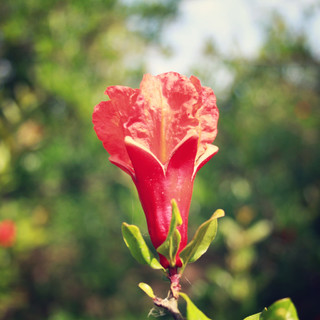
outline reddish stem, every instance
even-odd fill
[[[179,297],[179,293],[181,289],[180,281],[181,275],[182,274],[179,274],[176,267],[174,268],[169,268],[169,273],[168,277],[171,283],[170,290],[172,297],[173,297],[177,300]]]
[[[171,266],[168,270],[168,277],[171,283],[169,292],[167,298],[163,299],[162,299],[158,297],[154,297],[153,301],[155,305],[166,310],[171,313],[172,317],[176,320],[185,320],[182,316],[178,308],[178,303],[179,293],[181,289],[180,282],[181,275],[178,273],[178,269],[177,267],[171,268]]]

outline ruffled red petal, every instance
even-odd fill
[[[217,132],[217,123],[219,114],[214,93],[210,88],[202,87],[200,82],[194,75],[190,79],[175,72],[171,72],[155,76],[145,75],[138,90],[122,86],[112,86],[107,88],[106,92],[112,100],[103,102],[96,106],[93,115],[93,122],[98,136],[106,149],[112,157],[112,161],[119,164],[119,167],[126,163],[126,171],[131,171],[132,166],[124,144],[124,136],[131,136],[134,140],[148,149],[164,164],[168,161],[175,147],[192,131],[197,131],[200,138],[197,157],[201,156],[206,150],[206,144],[214,142]]]
[[[201,133],[200,138],[200,142],[198,152],[198,158],[206,151],[207,145],[212,143],[215,139],[217,134],[217,127],[219,116],[219,111],[216,104],[216,98],[214,93],[212,89],[208,87],[202,87],[200,81],[195,77],[191,75],[190,80],[193,83],[199,94],[198,108],[195,108],[196,116],[199,121],[200,131]]]
[[[194,86],[189,79],[176,73],[171,72],[154,77],[149,74],[145,75],[140,85],[140,93],[144,100],[143,111],[140,107],[136,112],[141,114],[140,123],[136,125],[132,131],[133,125],[127,127],[132,135],[137,127],[141,132],[147,132],[148,135],[144,141],[138,141],[145,146],[164,164],[167,162],[173,150],[182,139],[192,130],[198,125],[198,120],[192,115],[193,105],[197,102],[198,94]]]
[[[100,102],[94,109],[92,120],[94,125],[94,128],[98,137],[103,143],[103,145],[110,155],[110,161],[116,164],[120,167],[125,167],[127,172],[132,172],[132,165],[124,143],[124,139],[128,132],[125,125],[129,118],[133,116],[131,106],[136,103],[139,92],[139,90],[120,86],[107,87],[106,92],[112,100]]]
[[[124,131],[119,113],[111,101],[102,101],[96,106],[95,106],[92,119],[94,125],[94,129],[98,137],[102,142],[104,147],[111,156],[113,160],[113,163],[121,163],[128,168],[132,168],[131,162],[128,156],[124,143]]]

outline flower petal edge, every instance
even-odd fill
[[[207,144],[206,147],[206,151],[197,159],[196,164],[194,170],[192,179],[194,179],[198,171],[219,151],[219,148],[216,146],[211,144]]]

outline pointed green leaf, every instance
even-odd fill
[[[266,310],[261,313],[260,320],[299,320],[295,306],[289,298],[285,298],[280,300],[279,300],[274,303]]]
[[[209,318],[197,308],[186,294],[180,292],[179,295],[186,301],[187,305],[187,320],[212,320]]]
[[[182,223],[182,220],[181,215],[176,202],[175,199],[172,199],[171,203],[172,207],[172,215],[169,229],[168,234],[166,240],[173,236],[174,231],[175,231],[178,225],[179,227]]]
[[[179,231],[177,230],[177,226],[180,226],[182,223],[182,219],[176,202],[174,199],[171,201],[172,207],[172,215],[169,229],[167,237],[165,241],[157,248],[157,252],[161,254],[166,257],[172,267],[175,265],[176,255],[178,251],[181,239],[181,235]]]
[[[139,263],[148,265],[154,269],[164,269],[154,256],[145,242],[143,238],[139,228],[134,225],[130,225],[124,222],[122,225],[122,232],[123,238],[132,255]]]
[[[176,265],[175,264],[176,256],[179,249],[180,242],[181,240],[181,236],[180,232],[176,229],[174,232],[172,239],[172,241],[170,241],[169,256],[170,260],[168,261],[174,261],[174,262],[172,266]]]
[[[182,219],[177,203],[175,199],[172,199],[171,202],[173,215],[175,219],[175,223],[177,227],[178,226],[182,225],[183,222]]]
[[[144,291],[150,298],[154,299],[155,297],[153,290],[148,284],[141,282],[142,283],[138,283],[140,284],[138,285],[140,289]]]
[[[157,252],[165,256],[169,262],[170,266],[174,267],[175,266],[176,258],[175,260],[178,251],[181,239],[181,234],[176,228],[170,238],[167,238],[165,242],[160,246],[157,248]]]
[[[253,315],[247,317],[243,320],[260,320],[260,318],[261,312],[259,313],[257,313]]]
[[[191,242],[182,250],[179,257],[183,260],[184,266],[191,262],[193,262],[200,258],[207,250],[209,246],[214,239],[216,235],[217,231],[217,218],[223,217],[225,214],[223,210],[219,209],[215,211],[215,212],[210,219],[203,223],[198,229]]]

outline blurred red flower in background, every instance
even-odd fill
[[[4,247],[8,247],[12,246],[15,240],[16,234],[16,229],[15,224],[13,221],[9,220],[5,220],[0,222],[0,246]]]
[[[181,235],[181,241],[178,253],[187,245],[187,236],[188,216],[192,193],[194,179],[199,169],[218,152],[218,147],[211,144],[217,135],[217,125],[219,114],[214,93],[210,88],[201,86],[200,81],[194,76],[188,78],[177,73],[171,72],[155,76],[145,74],[138,90],[122,86],[112,86],[107,88],[105,93],[109,96],[110,100],[101,102],[95,107],[93,115],[93,124],[97,135],[110,155],[109,160],[131,176],[137,188],[140,200],[146,216],[150,238],[155,248],[159,247],[165,240],[168,233],[172,214],[171,210],[171,200],[175,199],[178,205],[183,223],[178,228]],[[160,261],[164,268],[169,268],[169,263],[166,258],[160,255]],[[176,266],[182,266],[181,259],[177,255]]]

